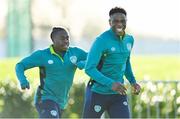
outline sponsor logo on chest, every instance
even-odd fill
[[[48,64],[53,64],[55,62],[53,60],[49,59],[48,62]]]
[[[111,47],[111,51],[113,52],[117,50],[116,49],[115,47]]]

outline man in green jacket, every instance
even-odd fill
[[[54,27],[51,33],[51,38],[53,43],[50,47],[43,50],[38,50],[34,52],[30,55],[21,60],[16,66],[16,74],[19,81],[22,89],[30,89],[29,82],[24,74],[25,70],[35,67],[39,67],[40,69],[40,73],[41,83],[37,91],[35,98],[35,102],[36,108],[39,113],[39,117],[42,118],[60,118],[62,114],[62,110],[64,110],[66,106],[68,99],[68,95],[70,88],[72,85],[74,75],[77,68],[82,69],[84,68],[85,62],[87,55],[87,53],[79,48],[75,47],[69,47],[69,35],[66,29],[61,27]]]
[[[127,19],[126,16],[126,12],[123,8],[115,7],[110,10],[109,15],[110,18],[109,21],[111,28],[103,33],[97,37],[92,46],[89,53],[87,58],[87,62],[85,67],[85,71],[91,78],[93,83],[90,87],[88,84],[87,90],[84,110],[83,115],[84,118],[100,118],[103,113],[106,109],[111,119],[112,118],[128,118],[130,117],[127,99],[126,93],[126,89],[124,86],[124,80],[123,76],[125,76],[133,88],[136,95],[140,92],[140,85],[136,81],[132,71],[130,60],[130,56],[134,41],[133,37],[125,32]]]

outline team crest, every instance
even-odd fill
[[[100,112],[101,110],[101,106],[99,105],[95,105],[94,108],[95,112]]]
[[[71,55],[70,60],[73,64],[76,64],[77,60],[77,57],[76,56],[72,56]]]
[[[127,43],[127,47],[128,51],[131,51],[132,47],[131,43]]]
[[[55,110],[51,110],[50,112],[52,116],[56,117],[57,115],[57,111]]]
[[[125,101],[124,100],[123,105],[127,106],[129,104]]]

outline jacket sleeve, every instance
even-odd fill
[[[22,84],[26,82],[27,82],[27,80],[25,74],[24,75],[25,70],[35,67],[41,66],[42,64],[41,55],[42,55],[40,51],[35,51],[37,52],[32,53],[30,56],[26,57],[23,59],[18,63],[16,65],[15,69],[16,75],[20,83]]]
[[[83,50],[79,48],[78,49],[79,52],[77,53],[79,54],[77,63],[76,64],[77,67],[81,70],[85,68],[86,61],[87,57],[87,52],[86,52]]]
[[[135,84],[136,82],[134,75],[132,70],[130,61],[130,57],[128,57],[126,64],[125,76],[129,82],[131,84]]]
[[[127,80],[128,80],[130,84],[135,84],[136,82],[132,69],[130,60],[130,56],[129,56],[126,62],[125,76]],[[131,50],[132,48],[134,43],[134,39],[135,38],[131,37],[132,41],[132,45]],[[131,53],[130,54],[131,56]]]
[[[116,82],[110,78],[109,78],[104,75],[99,71],[98,71],[97,67],[99,63],[101,57],[105,51],[105,47],[104,49],[105,44],[104,43],[100,37],[98,37],[93,44],[91,48],[87,58],[87,62],[85,68],[85,72],[94,80],[103,85],[108,86],[111,90],[113,82]]]

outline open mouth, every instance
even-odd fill
[[[118,32],[122,32],[124,30],[121,28],[116,28],[117,33]]]
[[[65,44],[64,47],[69,47],[69,44]]]

